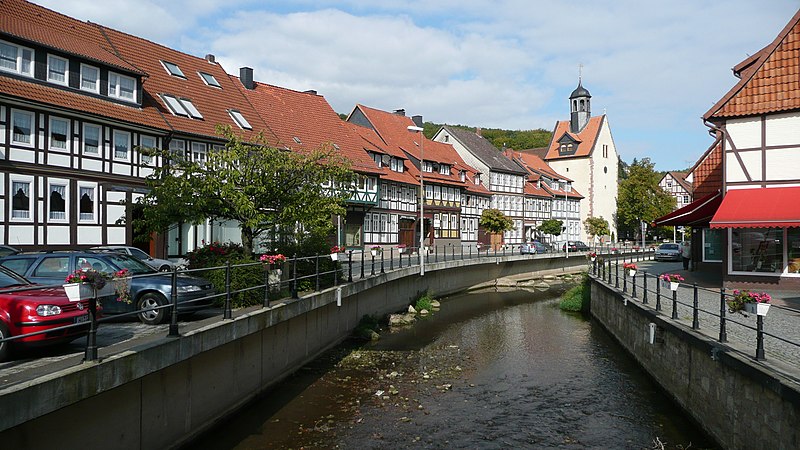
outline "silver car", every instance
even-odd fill
[[[676,243],[662,243],[656,250],[654,257],[656,261],[681,261],[681,246]]]
[[[91,248],[91,250],[100,250],[113,251],[115,252],[129,255],[141,260],[151,267],[159,271],[172,271],[176,264],[171,261],[163,259],[154,258],[142,250],[136,247],[120,245],[108,245],[106,246],[100,246]]]

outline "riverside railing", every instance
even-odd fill
[[[180,337],[179,316],[194,306],[200,307],[211,302],[221,306],[221,320],[233,319],[233,298],[250,293],[258,293],[262,307],[270,307],[272,301],[283,298],[298,299],[301,292],[308,293],[402,269],[419,265],[419,249],[415,247],[399,248],[392,247],[379,250],[350,250],[335,255],[323,254],[306,257],[291,257],[280,263],[271,265],[258,262],[239,264],[227,263],[221,266],[183,270],[175,269],[171,272],[169,291],[161,292],[158,304],[104,317],[101,308],[95,313],[96,298],[87,300],[89,311],[87,320],[30,333],[7,336],[0,334],[0,344],[11,343],[35,336],[46,335],[55,339],[68,333],[73,329],[81,329],[80,333],[76,339],[86,335],[84,361],[98,360],[97,331],[101,324],[116,322],[121,318],[144,315],[157,316],[163,309],[168,317],[168,337]],[[566,255],[564,251],[548,253],[520,255],[519,246],[446,245],[426,247],[425,265],[458,260],[487,259],[498,261],[502,257],[517,255],[526,258],[542,258],[563,256],[585,258],[588,253],[571,251]],[[205,276],[214,271],[224,273],[224,287],[213,294],[189,298],[179,292],[179,276]],[[598,255],[626,260],[638,260],[653,256],[651,251],[632,247],[608,245],[595,247],[592,251]],[[233,276],[237,271],[248,270],[263,270],[262,284],[234,287]],[[0,295],[39,289],[63,288],[61,283],[47,286],[40,285],[22,288],[0,289]],[[144,278],[152,276],[163,276],[163,272],[138,275],[134,278]],[[336,258],[335,264],[330,264],[331,258]]]
[[[666,283],[660,279],[660,274],[652,274],[638,268],[633,275],[620,267],[621,259],[597,259],[592,265],[591,273],[594,278],[616,288],[621,288],[625,301],[635,301],[664,315],[666,319],[689,325],[693,330],[708,336],[720,343],[727,344],[732,350],[751,355],[756,361],[764,361],[768,357],[800,368],[800,328],[796,325],[800,310],[782,305],[772,304],[767,315],[731,311],[727,303],[734,296],[724,288],[712,289],[699,286],[695,283]]]

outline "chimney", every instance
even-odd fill
[[[255,89],[255,86],[253,78],[253,69],[248,67],[240,67],[240,80],[243,86],[247,89],[251,90]]]
[[[482,136],[481,132],[481,128],[480,127],[476,127],[475,133],[479,136]]]
[[[205,57],[206,61],[212,64],[215,64],[215,56],[212,54],[207,54]]]
[[[423,128],[423,119],[422,115],[414,115],[413,117],[412,115],[412,120],[417,127]]]
[[[307,90],[303,92],[309,94],[313,95],[317,95],[317,91],[315,90]]]
[[[395,111],[394,109],[394,114],[400,115],[401,116],[405,116],[405,109],[396,109]]]

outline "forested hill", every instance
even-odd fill
[[[509,130],[494,128],[481,128],[481,135],[490,141],[493,145],[499,149],[504,147],[519,150],[531,148],[545,147],[549,145],[553,133],[549,130],[542,129],[524,130]],[[424,133],[428,138],[432,138],[435,134],[443,125],[431,122],[424,122]],[[475,127],[460,125],[451,125],[449,126],[468,130],[475,131]],[[340,114],[343,120],[348,116],[345,114]]]

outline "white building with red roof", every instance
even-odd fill
[[[608,221],[612,236],[617,239],[616,217],[618,189],[618,156],[606,114],[591,117],[591,95],[580,83],[570,96],[570,120],[556,122],[552,138],[543,159],[555,171],[572,180],[572,186],[584,195],[580,212],[579,240],[586,241],[586,235],[583,223],[588,217],[600,217]]]

